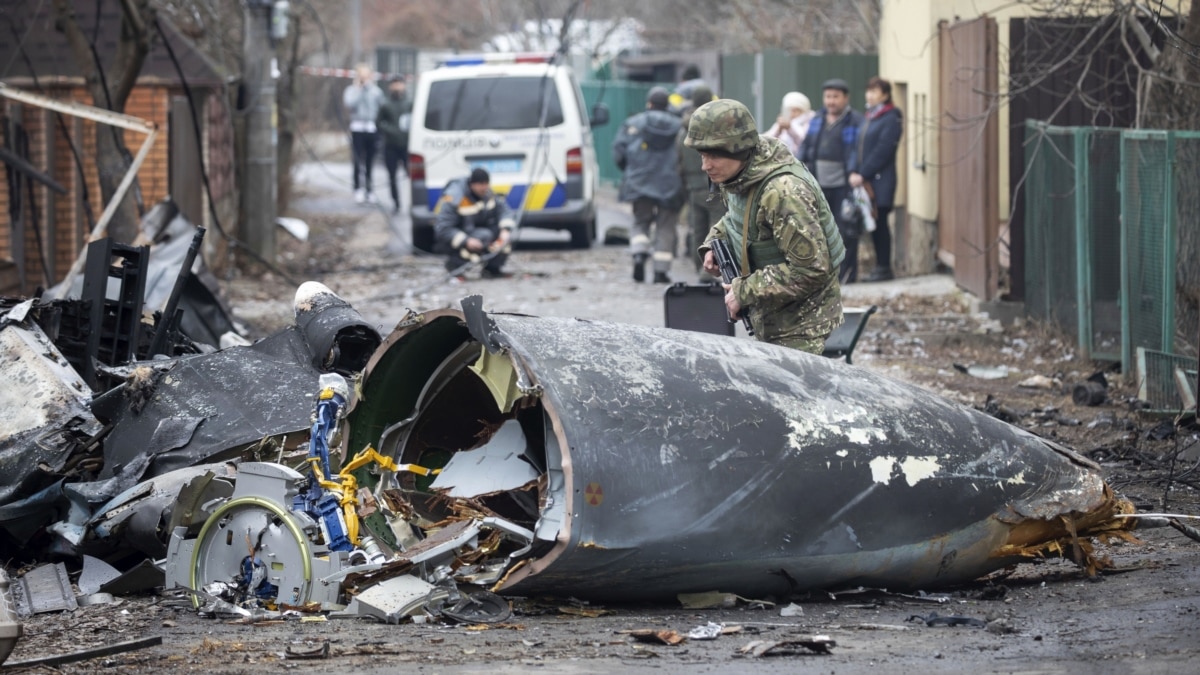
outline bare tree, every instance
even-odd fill
[[[151,45],[155,10],[149,0],[123,0],[120,4],[122,12],[120,35],[116,51],[106,69],[97,48],[84,31],[73,0],[55,0],[57,27],[66,36],[74,58],[85,75],[85,83],[96,106],[117,112],[123,112]],[[106,203],[116,194],[118,186],[131,165],[131,156],[118,129],[108,125],[96,125],[96,152],[100,189]],[[118,241],[129,243],[135,238],[140,218],[135,198],[136,190],[129,190],[119,205],[108,228],[109,235]]]
[[[1149,90],[1146,119],[1158,128],[1200,130],[1200,2],[1192,1],[1189,13],[1180,30],[1170,35],[1159,57],[1155,69],[1147,79]],[[1177,229],[1179,245],[1176,258],[1177,324],[1185,335],[1176,336],[1176,344],[1200,347],[1200,337],[1190,331],[1200,325],[1200,189],[1194,180],[1200,169],[1200,139],[1179,142],[1175,181]]]

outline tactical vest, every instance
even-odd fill
[[[805,180],[801,164],[791,163],[773,170],[743,200],[736,194],[730,194],[728,214],[729,223],[726,229],[726,236],[745,276],[768,265],[785,263],[786,258],[774,239],[757,240],[758,232],[757,214],[759,209],[758,194],[769,181],[782,174],[790,174],[803,181],[820,194],[820,188],[815,183]],[[845,256],[845,246],[832,214],[827,204],[818,214],[831,258],[831,269],[836,274]]]

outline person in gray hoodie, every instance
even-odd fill
[[[645,263],[651,252],[650,228],[654,227],[653,263],[654,283],[670,283],[669,273],[677,244],[676,225],[685,194],[678,170],[678,151],[675,140],[681,127],[680,118],[668,112],[669,94],[665,88],[654,86],[647,95],[647,110],[632,115],[624,123],[612,146],[612,153],[615,164],[623,173],[618,195],[621,202],[632,202],[634,222],[630,242],[630,251],[634,262],[633,279],[641,283],[645,277]]]
[[[377,132],[376,121],[380,107],[384,101],[384,94],[374,80],[374,74],[370,66],[364,63],[356,65],[354,81],[343,91],[343,105],[349,117],[353,170],[353,184],[356,202],[360,204],[366,202],[375,203],[376,199],[373,193],[371,176],[377,142]]]

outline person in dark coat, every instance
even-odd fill
[[[902,112],[892,102],[890,82],[875,76],[868,81],[866,91],[867,108],[859,135],[857,172],[851,173],[849,179],[851,186],[856,187],[868,184],[873,197],[876,226],[871,234],[876,256],[876,267],[864,280],[870,282],[894,279],[891,262],[892,238],[887,219],[893,209],[897,182],[896,156],[903,128]]]
[[[384,141],[384,163],[388,173],[390,193],[393,201],[394,212],[400,212],[401,202],[397,177],[399,167],[403,166],[406,174],[408,170],[408,140],[411,117],[412,102],[406,94],[407,83],[402,75],[394,75],[389,82],[387,98],[380,107],[376,122]]]
[[[813,117],[797,156],[816,178],[835,217],[844,242],[845,254],[839,275],[842,284],[853,283],[858,277],[857,259],[859,239],[861,235],[861,221],[855,218],[856,211],[844,207],[853,191],[848,177],[858,171],[858,132],[863,120],[862,116],[849,105],[849,88],[847,83],[838,77],[822,83],[822,91],[824,107]]]
[[[653,87],[647,95],[646,109],[627,118],[612,145],[612,154],[615,165],[623,172],[618,195],[621,202],[631,202],[634,219],[629,248],[634,262],[633,277],[636,282],[644,281],[644,265],[653,250],[654,283],[670,283],[669,271],[674,258],[677,239],[676,226],[685,195],[678,169],[678,151],[676,139],[681,127],[681,119],[667,111],[669,94],[663,87]],[[650,235],[652,226],[654,230],[653,246]]]

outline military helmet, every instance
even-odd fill
[[[702,105],[692,113],[684,145],[700,151],[719,151],[729,155],[739,155],[754,150],[760,137],[752,115],[745,105],[738,101],[730,99],[720,99]]]

